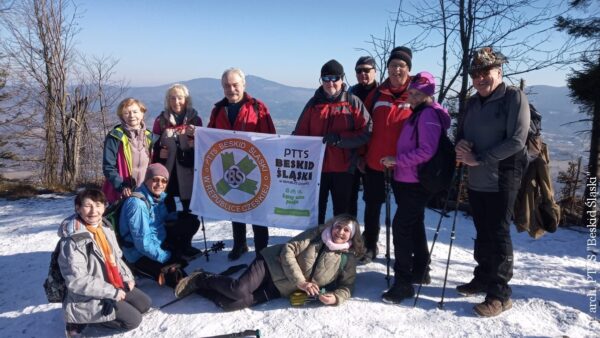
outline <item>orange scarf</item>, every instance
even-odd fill
[[[117,288],[124,289],[124,284],[113,254],[112,253],[112,249],[106,238],[102,225],[95,226],[86,225],[86,229],[92,234],[95,242],[100,246],[108,276],[108,280],[111,284]]]

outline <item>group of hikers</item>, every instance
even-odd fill
[[[410,48],[402,46],[392,50],[387,61],[387,79],[381,84],[376,82],[376,62],[371,56],[360,57],[355,66],[357,85],[347,88],[343,66],[335,60],[328,61],[321,68],[320,85],[299,116],[293,135],[319,136],[326,146],[319,186],[318,223],[283,244],[268,246],[268,227],[252,224],[256,258],[238,279],[201,270],[187,274],[184,269],[189,260],[203,252],[192,245],[192,238],[199,228],[199,219],[190,210],[194,170],[194,128],[203,124],[186,87],[177,83],[167,90],[163,109],[149,131],[144,120],[146,108],[138,99],[127,98],[117,106],[120,123],[107,136],[104,143],[103,172],[106,178],[102,190],[84,189],[75,197],[75,214],[64,220],[59,229],[61,240],[58,261],[67,289],[63,304],[67,335],[77,336],[87,324],[97,323],[127,330],[138,326],[151,305],[151,299],[135,285],[134,272],[173,288],[178,298],[196,292],[226,310],[242,309],[280,297],[288,297],[300,291],[328,305],[339,305],[352,296],[357,264],[367,264],[377,257],[381,209],[386,200],[387,181],[391,183],[396,209],[392,222],[394,283],[381,295],[385,303],[399,303],[414,296],[414,284],[430,284],[430,260],[424,222],[425,208],[433,194],[419,182],[419,168],[435,155],[441,137],[448,131],[451,120],[447,110],[434,100],[435,77],[426,70],[412,75],[413,55]],[[509,227],[520,181],[527,164],[525,144],[529,123],[528,101],[523,91],[504,84],[502,65],[508,60],[498,51],[486,46],[473,55],[468,71],[476,93],[468,99],[466,113],[459,126],[455,144],[456,160],[468,169],[468,195],[477,234],[474,247],[474,258],[477,264],[471,281],[456,288],[461,295],[486,294],[484,301],[474,306],[474,312],[483,317],[495,316],[511,308],[511,289],[508,283],[512,277],[513,253]],[[221,76],[224,98],[213,106],[207,128],[276,134],[276,130],[266,105],[246,92],[245,74],[239,69],[230,67]],[[245,223],[232,222],[233,246],[228,255],[229,260],[237,260],[248,251]],[[116,235],[103,216],[107,205],[121,202],[122,206]],[[362,234],[357,216],[358,191],[362,183],[364,205]],[[330,195],[333,206],[333,219],[324,220]],[[178,211],[175,196],[183,209]]]

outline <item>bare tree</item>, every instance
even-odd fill
[[[3,23],[9,35],[3,46],[13,63],[15,71],[23,73],[32,91],[39,93],[37,107],[43,112],[44,140],[44,150],[42,172],[42,182],[48,186],[54,186],[71,182],[74,173],[69,171],[69,167],[63,168],[67,171],[66,175],[62,175],[59,169],[60,156],[72,156],[59,146],[59,141],[65,141],[65,135],[58,128],[70,126],[72,117],[68,111],[67,83],[68,77],[68,70],[72,63],[73,51],[73,40],[78,31],[76,23],[77,9],[70,0],[26,0],[14,5],[4,18]],[[69,161],[63,161],[63,165]]]
[[[118,60],[108,57],[88,57],[78,54],[74,47],[73,41],[79,30],[77,25],[78,11],[72,0],[26,0],[12,7],[3,17],[3,23],[9,36],[2,46],[9,56],[23,92],[34,93],[26,106],[36,114],[33,121],[28,121],[30,127],[43,120],[43,128],[37,129],[25,128],[27,136],[34,138],[43,135],[44,153],[42,157],[42,183],[50,187],[60,185],[72,188],[84,180],[98,177],[101,160],[102,140],[108,129],[108,113],[124,91],[123,84],[110,80]]]
[[[126,89],[126,85],[125,81],[118,81],[113,80],[115,66],[116,66],[119,60],[106,56],[99,57],[95,56],[90,57],[81,57],[82,62],[81,67],[84,75],[79,79],[79,83],[88,90],[89,106],[84,128],[87,142],[94,145],[90,147],[83,147],[81,150],[81,159],[80,164],[85,174],[79,178],[85,181],[91,181],[96,182],[101,180],[103,176],[101,170],[101,161],[103,150],[103,138],[118,121],[113,109],[122,98]]]
[[[383,38],[370,37],[375,56],[380,60],[386,60],[392,47],[399,44],[411,47],[413,52],[426,51],[430,53],[439,53],[441,71],[437,101],[442,102],[448,97],[458,97],[459,115],[464,111],[464,105],[469,92],[468,66],[474,51],[485,46],[495,46],[511,59],[503,74],[509,78],[513,76],[563,63],[568,46],[564,45],[557,49],[547,44],[552,32],[552,21],[561,13],[559,5],[553,1],[539,0],[496,0],[440,0],[436,2],[420,1],[400,1],[398,8],[390,22]],[[416,28],[417,36],[407,36],[408,28]],[[402,43],[397,43],[396,34],[402,38]]]

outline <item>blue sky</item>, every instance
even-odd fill
[[[334,58],[343,63],[350,84],[356,83],[353,68],[358,57],[367,53],[357,48],[370,49],[370,35],[382,36],[391,12],[396,9],[399,0],[354,1],[299,0],[295,1],[231,1],[137,0],[120,1],[112,0],[81,0],[78,4],[82,17],[78,20],[81,30],[77,38],[77,48],[86,55],[109,56],[119,59],[114,79],[126,79],[132,86],[161,85],[203,77],[219,78],[225,68],[238,67],[250,74],[292,86],[317,87],[320,68],[328,60]],[[539,84],[564,86],[566,70],[547,69],[526,75],[528,85]],[[431,52],[422,52],[414,54],[412,73],[426,69],[439,77],[438,54]],[[406,30],[406,39],[398,37],[401,43],[416,34]]]

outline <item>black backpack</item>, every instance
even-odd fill
[[[429,161],[419,165],[417,170],[419,181],[424,188],[431,193],[435,194],[441,191],[446,190],[450,187],[455,169],[456,155],[453,144],[448,137],[443,127],[441,127],[441,132],[437,148],[435,153]],[[421,112],[419,112],[415,122],[417,149],[419,146],[418,120]],[[442,126],[442,122],[438,112],[436,111],[437,116],[440,122],[440,126]]]
[[[66,288],[65,281],[60,271],[60,268],[58,263],[58,259],[62,239],[58,241],[58,242],[53,252],[52,253],[47,277],[43,285],[47,299],[49,303],[62,303],[66,294]]]
[[[115,234],[118,243],[121,248],[126,247],[128,248],[133,247],[133,243],[124,240],[121,234],[120,230],[120,226],[119,222],[123,204],[127,198],[124,198],[119,200],[111,205],[105,210],[104,215],[105,220],[109,222]],[[150,211],[151,206],[143,194],[138,192],[132,192],[131,197],[135,197],[140,199],[144,201]]]
[[[51,258],[49,266],[48,273],[47,277],[43,285],[46,296],[49,303],[62,303],[66,294],[67,289],[65,283],[65,281],[61,273],[59,264],[58,263],[58,257],[60,254],[60,250],[61,244],[64,239],[65,238],[61,238],[57,243],[55,248],[51,255]],[[75,230],[79,230],[79,224],[77,221],[75,224]]]

